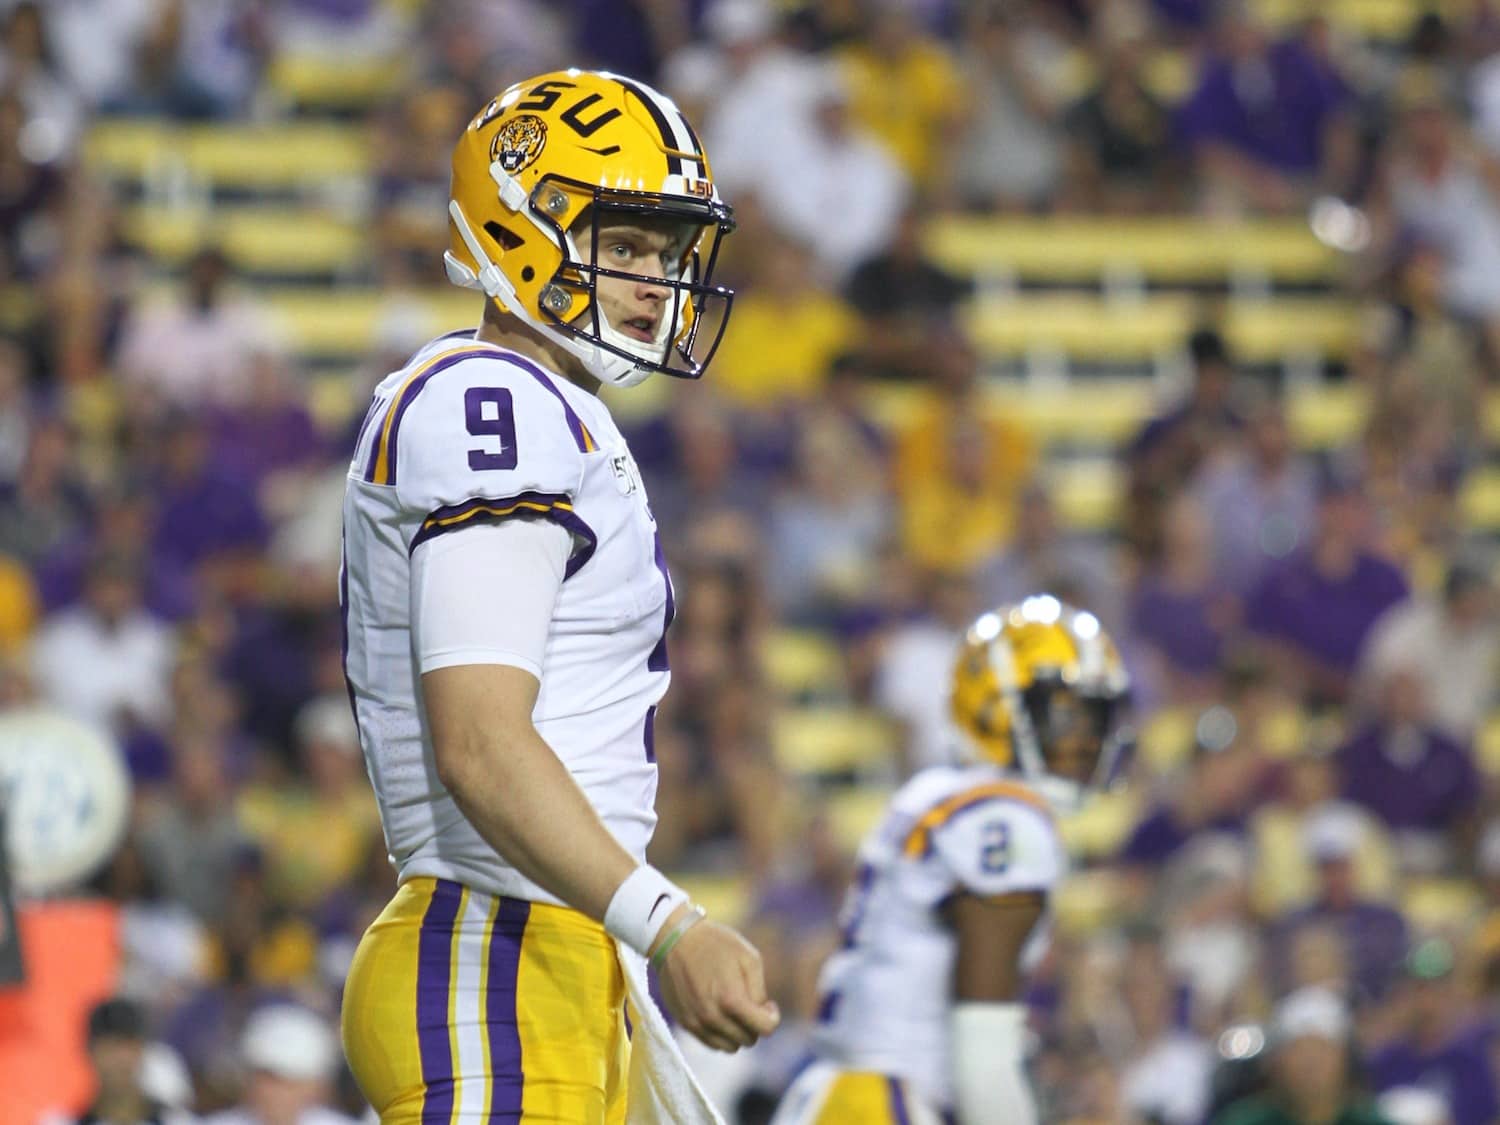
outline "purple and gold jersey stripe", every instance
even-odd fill
[[[904,854],[910,858],[920,858],[931,854],[933,832],[962,812],[992,800],[1013,800],[1037,809],[1050,818],[1050,810],[1042,797],[1024,785],[1008,781],[996,781],[974,787],[957,794],[938,804],[921,817],[907,834],[903,847]]]
[[[569,498],[564,495],[529,492],[506,498],[476,498],[460,504],[436,509],[424,521],[411,543],[409,551],[414,551],[422,543],[439,535],[466,527],[499,522],[516,516],[548,519],[566,528],[574,535],[575,545],[565,569],[565,580],[573,576],[592,556],[597,546],[597,537],[593,530],[576,512]]]
[[[472,344],[441,352],[418,367],[397,390],[386,409],[379,436],[374,442],[365,480],[378,485],[395,485],[397,470],[397,443],[401,418],[432,377],[468,358],[486,355],[495,355],[498,349],[486,344]]]

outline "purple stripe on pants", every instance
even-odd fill
[[[890,1100],[891,1113],[897,1125],[911,1125],[911,1120],[907,1110],[904,1092],[899,1081],[895,1078],[887,1077],[887,1082]]]
[[[501,897],[490,943],[485,1019],[488,1030],[493,1091],[489,1121],[498,1125],[520,1121],[524,1087],[523,1062],[517,1010],[517,980],[522,944],[531,906],[528,900]]]
[[[454,1096],[454,1068],[449,1035],[449,997],[452,968],[451,949],[453,931],[461,900],[462,889],[458,884],[438,879],[420,929],[417,978],[417,1022],[423,1084],[425,1089],[421,1119],[424,1125],[447,1125],[453,1108]]]

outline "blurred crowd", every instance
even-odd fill
[[[756,1051],[702,1065],[734,1121],[763,1122],[810,1042],[817,966],[830,947],[851,857],[831,791],[775,754],[777,719],[796,707],[877,714],[895,735],[896,761],[842,782],[876,792],[954,753],[945,718],[948,665],[959,631],[981,610],[1043,589],[1096,612],[1122,648],[1134,678],[1138,748],[1127,785],[1070,828],[1078,867],[1060,897],[1054,948],[1031,987],[1035,1079],[1047,1121],[1100,1123],[1305,1120],[1480,1125],[1500,1120],[1500,777],[1484,753],[1500,671],[1492,543],[1467,524],[1458,496],[1487,455],[1486,396],[1500,361],[1500,4],[1412,2],[1409,28],[1395,40],[1356,35],[1316,3],[1291,23],[1230,0],[2,0],[0,24],[0,706],[40,703],[109,727],[125,752],[136,793],[128,838],[89,890],[119,905],[124,963],[117,997],[80,1028],[100,1080],[95,1122],[144,1120],[146,1095],[225,1123],[311,1125],[364,1111],[331,1039],[349,956],[394,886],[343,685],[336,592],[342,483],[363,396],[417,345],[407,302],[441,281],[449,145],[471,113],[512,80],[560,65],[596,65],[656,82],[694,119],[741,226],[721,267],[740,297],[710,376],[621,410],[662,526],[680,598],[670,643],[674,680],[657,722],[661,791],[654,861],[669,871],[738,878],[747,930],[764,952],[787,1025]],[[1298,217],[1329,207],[1356,222],[1337,286],[1361,307],[1358,347],[1333,377],[1360,387],[1371,405],[1352,442],[1314,455],[1294,440],[1281,373],[1241,363],[1211,320],[1182,342],[1187,380],[1113,455],[1126,484],[1106,533],[1074,529],[1049,486],[1047,449],[985,394],[997,378],[962,325],[973,283],[929,258],[925,232],[939,214]],[[280,57],[391,60],[397,89],[339,123],[373,137],[376,168],[346,201],[370,239],[366,256],[324,283],[379,284],[389,301],[357,370],[312,370],[211,237],[175,272],[128,237],[122,190],[89,166],[84,143],[95,122],[128,118],[273,125],[295,112],[265,79]],[[786,635],[821,638],[840,655],[837,675],[796,696],[773,674],[771,652]],[[313,409],[331,379],[346,410]]]

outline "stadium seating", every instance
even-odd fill
[[[84,144],[85,159],[97,171],[120,181],[133,183],[164,182],[183,177],[203,188],[252,190],[269,194],[326,187],[330,180],[368,176],[371,166],[371,152],[362,129],[328,122],[279,124],[272,126],[238,125],[178,126],[157,121],[117,119],[101,123],[90,132]]]

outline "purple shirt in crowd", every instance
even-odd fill
[[[1242,837],[1246,834],[1243,817],[1227,812],[1200,825],[1189,825],[1182,822],[1176,809],[1168,804],[1156,808],[1138,823],[1120,849],[1117,859],[1126,864],[1160,865],[1164,863],[1191,839],[1211,833],[1226,833]]]
[[[1246,623],[1250,630],[1285,642],[1317,662],[1347,673],[1354,669],[1363,642],[1371,626],[1384,611],[1408,597],[1406,580],[1396,566],[1367,552],[1361,555],[1346,577],[1330,578],[1315,569],[1310,554],[1304,553],[1271,570],[1253,592],[1246,606]]]
[[[1179,112],[1178,127],[1182,139],[1191,146],[1209,143],[1225,144],[1257,162],[1291,175],[1306,175],[1315,172],[1321,161],[1324,133],[1331,119],[1348,98],[1348,89],[1339,77],[1298,41],[1288,40],[1272,45],[1260,59],[1237,63],[1219,55],[1207,59],[1195,90]]]
[[[1425,1052],[1409,1041],[1397,1042],[1374,1054],[1369,1062],[1369,1075],[1378,1092],[1400,1086],[1418,1086],[1431,1090],[1444,1098],[1448,1105],[1454,1125],[1489,1125],[1500,1118],[1500,1096],[1483,1037],[1471,1030],[1456,1035],[1437,1049]]]
[[[1191,675],[1201,675],[1218,669],[1224,641],[1223,629],[1215,621],[1215,611],[1223,596],[1212,589],[1186,593],[1170,589],[1162,583],[1147,579],[1137,591],[1130,613],[1130,632],[1136,641],[1157,650],[1175,671]]]
[[[1345,909],[1336,909],[1323,902],[1316,902],[1282,916],[1274,925],[1270,935],[1270,952],[1274,978],[1284,989],[1289,987],[1289,965],[1293,940],[1300,931],[1313,926],[1332,926],[1342,935],[1356,989],[1365,998],[1383,997],[1393,982],[1408,951],[1409,937],[1407,923],[1399,911],[1382,903],[1359,900]]]
[[[1443,831],[1472,809],[1482,786],[1478,771],[1467,748],[1433,728],[1419,728],[1397,735],[1390,727],[1374,725],[1359,732],[1337,752],[1343,796],[1364,806],[1392,829]]]

